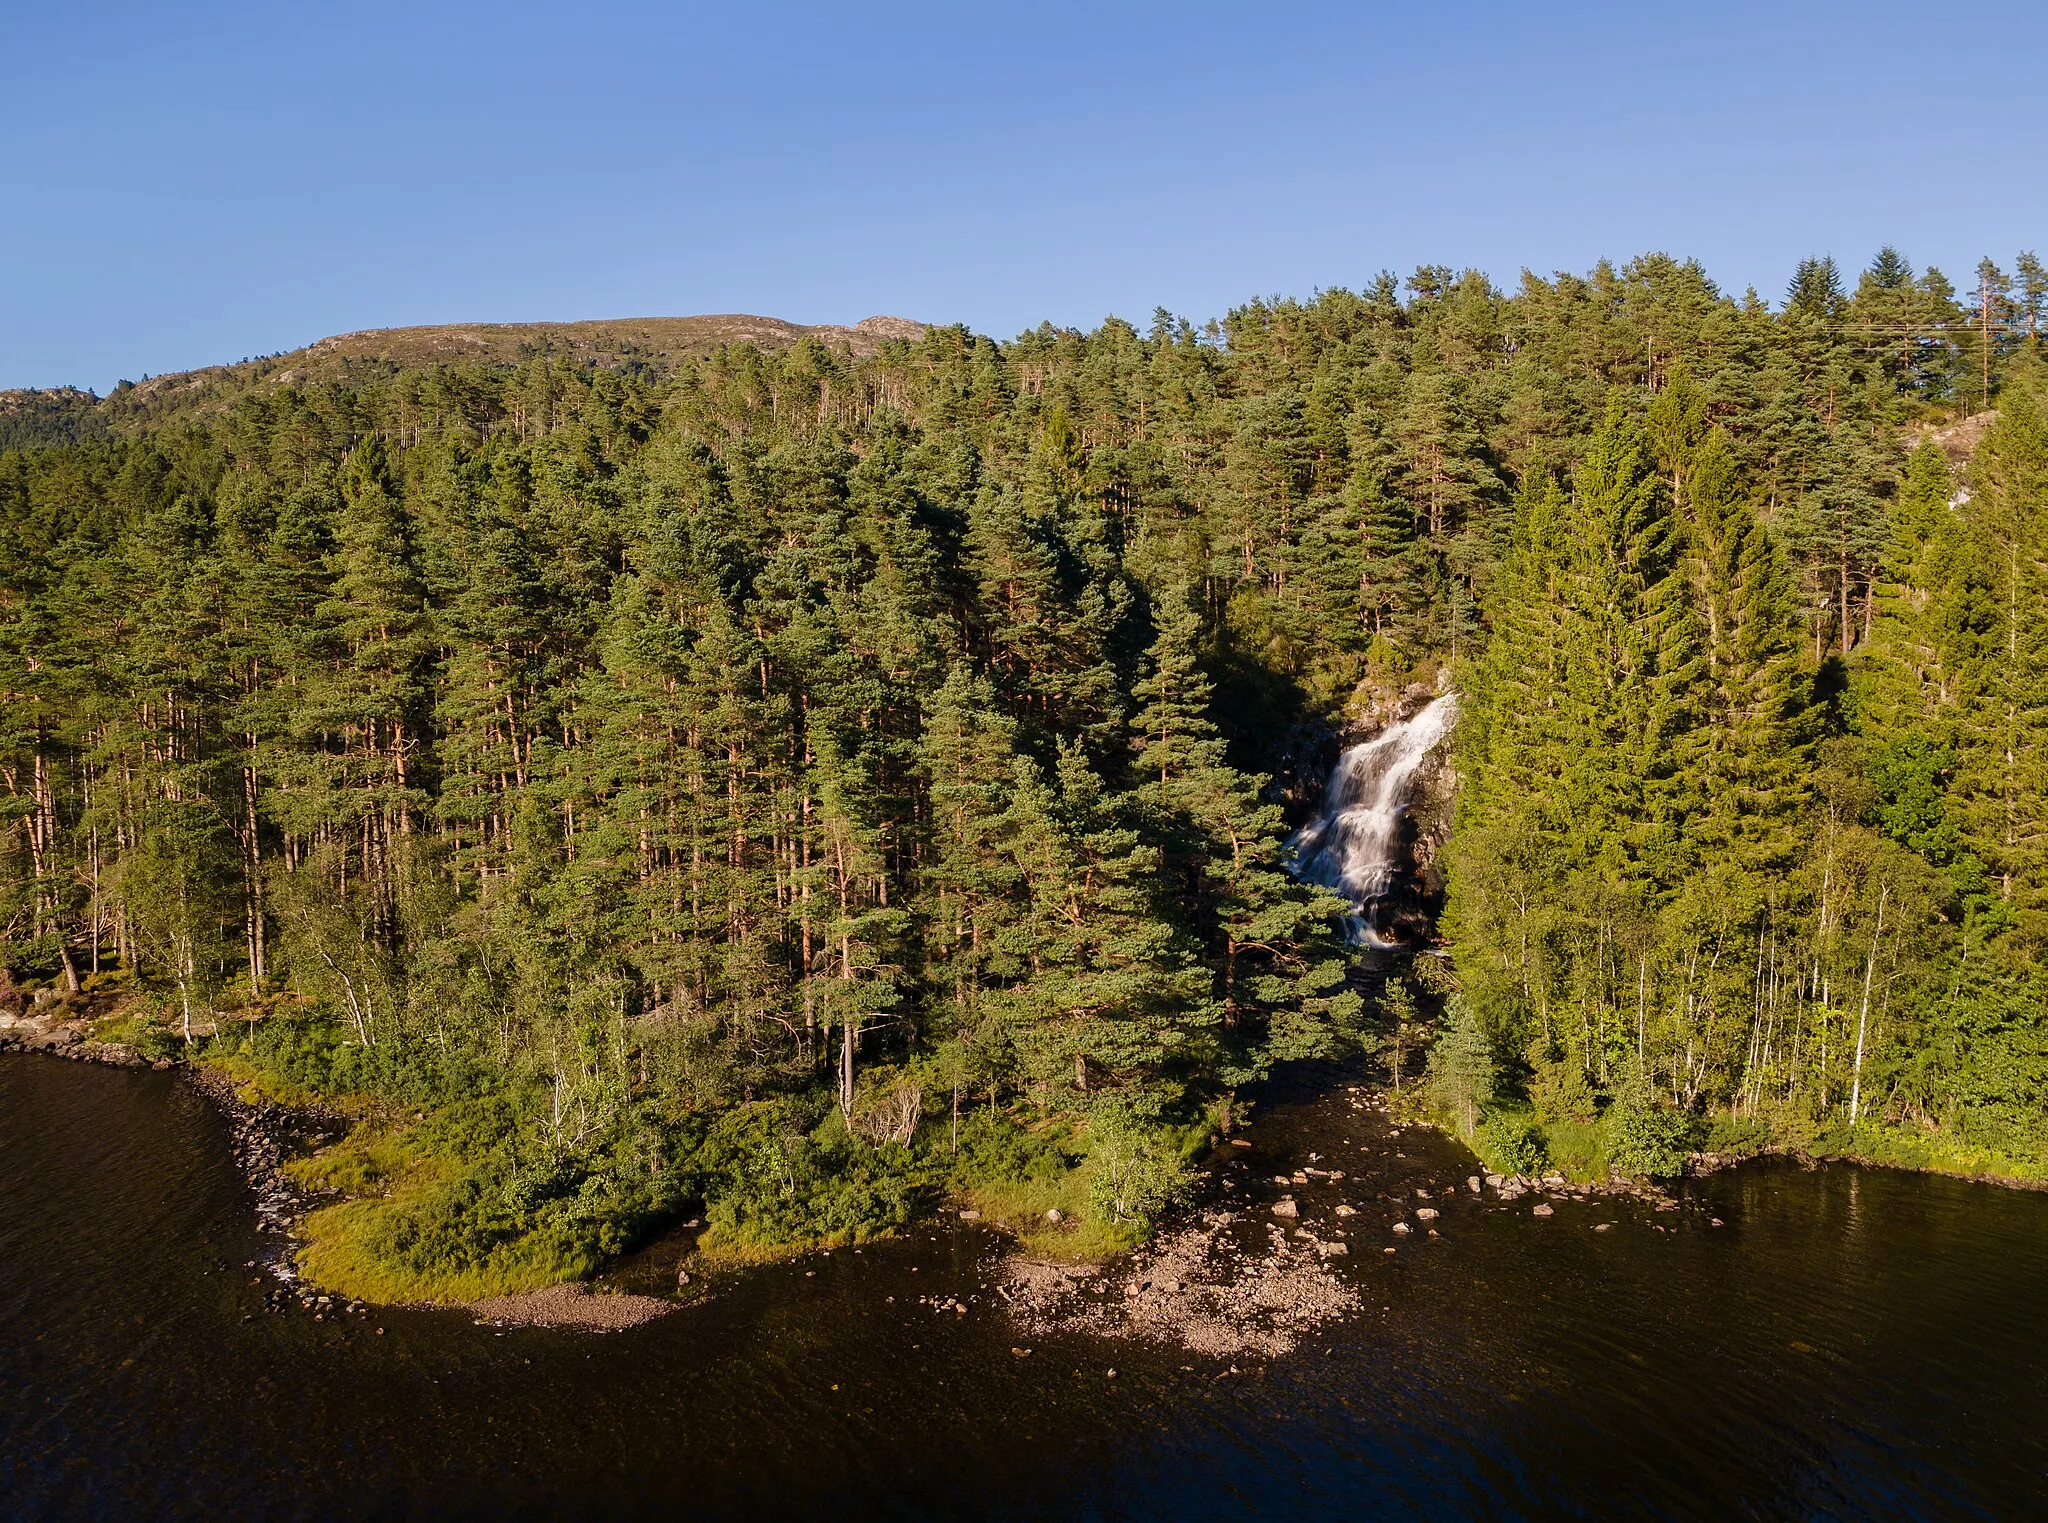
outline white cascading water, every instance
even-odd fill
[[[1457,695],[1447,694],[1431,701],[1409,718],[1390,724],[1373,738],[1343,751],[1330,777],[1320,814],[1293,836],[1289,844],[1299,878],[1332,889],[1359,907],[1348,923],[1352,941],[1383,950],[1401,945],[1382,936],[1372,919],[1373,904],[1391,889],[1397,872],[1400,825],[1407,806],[1410,785],[1429,754],[1456,721]]]

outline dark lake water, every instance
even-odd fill
[[[460,1314],[380,1310],[373,1319],[267,1315],[245,1263],[263,1250],[218,1114],[176,1076],[0,1057],[0,1513],[10,1518],[707,1517],[1065,1518],[2048,1517],[2048,1196],[1850,1167],[1758,1166],[1697,1184],[1698,1210],[1658,1214],[1636,1203],[1562,1202],[1551,1220],[1447,1202],[1440,1240],[1342,1261],[1368,1308],[1294,1355],[1232,1378],[1179,1352],[1042,1336],[1018,1359],[1016,1331],[993,1311],[941,1319],[914,1307],[918,1294],[978,1291],[1000,1245],[964,1225],[759,1273],[704,1305],[621,1335],[489,1329]],[[1303,1093],[1266,1111],[1254,1129],[1260,1163],[1365,1136],[1340,1099]],[[1466,1172],[1447,1143],[1414,1131],[1379,1153],[1386,1186]]]

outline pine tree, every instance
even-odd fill
[[[1720,430],[1712,430],[1691,453],[1687,496],[1698,563],[1699,610],[1704,622],[1705,680],[1702,769],[1710,839],[1750,867],[1782,868],[1798,855],[1798,824],[1806,803],[1807,752],[1812,736],[1808,674],[1801,665],[1791,585],[1780,552],[1745,498],[1732,450]]]

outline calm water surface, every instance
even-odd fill
[[[707,1304],[618,1336],[480,1328],[460,1314],[387,1311],[330,1324],[262,1313],[262,1290],[240,1266],[263,1251],[219,1116],[175,1076],[0,1056],[0,1514],[13,1518],[722,1517],[1292,1518],[1297,1517],[2048,1517],[2048,1197],[1882,1171],[1759,1167],[1701,1183],[1695,1212],[1567,1201],[1550,1220],[1446,1202],[1442,1240],[1380,1255],[1376,1223],[1345,1264],[1369,1308],[1297,1355],[1235,1379],[1179,1353],[1042,1337],[1019,1359],[1016,1332],[992,1311],[942,1319],[915,1306],[920,1293],[980,1294],[1000,1245],[965,1226],[764,1272]],[[1254,1129],[1260,1165],[1317,1151],[1348,1159],[1353,1191],[1463,1176],[1457,1152],[1423,1133],[1392,1141],[1333,1096],[1302,1092],[1273,1105]]]

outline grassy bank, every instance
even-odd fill
[[[1410,1122],[1437,1126],[1467,1145],[1491,1173],[1530,1176],[1554,1172],[1574,1183],[1605,1183],[1615,1178],[1672,1179],[1696,1168],[1771,1156],[1860,1163],[2013,1185],[2048,1187],[2048,1161],[1973,1142],[1936,1129],[1883,1121],[1817,1123],[1796,1114],[1689,1116],[1675,1110],[1607,1103],[1590,1115],[1554,1116],[1527,1102],[1504,1100],[1489,1104],[1469,1133],[1461,1128],[1454,1112],[1432,1104],[1424,1090],[1414,1087],[1395,1099],[1395,1114]]]
[[[397,1067],[312,1021],[271,1021],[232,1028],[188,1054],[230,1080],[245,1099],[316,1111],[346,1126],[341,1138],[285,1166],[290,1179],[316,1202],[303,1221],[300,1269],[314,1284],[370,1302],[464,1303],[589,1277],[690,1216],[705,1220],[691,1265],[714,1273],[893,1234],[919,1218],[960,1209],[1013,1234],[1028,1253],[1068,1260],[1100,1260],[1138,1245],[1158,1215],[1186,1194],[1192,1159],[1214,1133],[1218,1118],[1198,1111],[1175,1123],[1135,1114],[1109,1097],[1087,1113],[1043,1111],[1024,1100],[951,1112],[950,1095],[923,1095],[915,1071],[878,1068],[867,1077],[850,1117],[823,1091],[697,1108],[631,1090],[567,1096],[538,1077],[479,1072],[459,1065]]]

